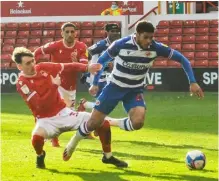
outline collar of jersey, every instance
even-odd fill
[[[75,40],[73,45],[70,47],[68,47],[65,43],[63,38],[63,41],[62,41],[65,48],[73,48],[75,46],[76,42],[76,40]]]
[[[111,44],[111,43],[108,37],[107,36],[106,40],[109,45]]]
[[[136,45],[138,49],[139,50],[143,50],[137,43],[135,37],[136,39],[136,34],[135,33],[131,35],[131,37],[133,41],[134,45]]]

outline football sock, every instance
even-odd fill
[[[102,149],[104,153],[111,153],[111,131],[109,121],[105,120],[101,127],[100,127],[96,130],[99,136],[100,142],[101,140]]]
[[[87,126],[87,121],[83,122],[79,127],[77,132],[79,132],[77,133],[81,135],[81,136],[85,137],[90,134],[90,131],[88,131]]]
[[[115,126],[119,127],[120,122],[127,118],[128,117],[124,118],[112,118],[107,116],[105,119],[109,120],[111,126]]]
[[[106,153],[104,152],[105,157],[108,159],[112,156],[112,152],[108,152]]]
[[[43,151],[44,141],[44,137],[37,135],[33,135],[32,140],[32,144],[35,150],[37,155],[41,155]]]
[[[122,121],[120,121],[118,126],[122,129],[128,131],[134,131],[134,128],[133,128],[131,120],[128,118],[123,119]]]
[[[77,131],[75,135],[72,137],[68,143],[68,144],[71,148],[72,146],[76,147],[79,141],[85,138],[83,137],[85,136],[83,136]]]

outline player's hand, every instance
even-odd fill
[[[54,78],[51,74],[50,76],[53,84],[57,84],[55,85],[59,86],[61,85],[61,79],[58,73],[57,76]]]
[[[89,89],[89,91],[90,95],[95,96],[96,96],[97,92],[99,91],[99,87],[94,85],[92,85]]]
[[[98,63],[92,63],[88,65],[88,72],[91,72],[89,73],[96,75],[94,74],[98,74],[96,73],[102,69],[102,65]]]
[[[204,94],[202,90],[198,84],[196,83],[191,83],[190,86],[190,94],[191,96],[195,95],[199,97],[197,98],[204,98]]]

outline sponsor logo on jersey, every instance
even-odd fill
[[[145,54],[148,58],[151,54],[151,52],[150,51],[146,51]]]
[[[141,70],[146,69],[152,66],[153,65],[153,61],[150,62],[144,65],[141,65],[133,63],[127,62],[123,62],[123,66],[126,68],[133,69]]]
[[[48,73],[44,71],[40,71],[41,75],[44,75],[42,76],[47,77],[48,75]]]
[[[96,106],[100,105],[100,101],[98,100],[97,99],[95,104]]]

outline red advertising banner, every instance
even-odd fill
[[[77,1],[54,1],[56,2],[48,1],[1,1],[1,17],[10,17],[37,16],[83,16],[96,15],[100,15],[102,11],[106,9],[111,7],[112,2],[110,1],[81,1],[83,2]],[[118,4],[120,8],[124,11],[124,14],[141,15],[143,14],[143,1],[118,1]]]

